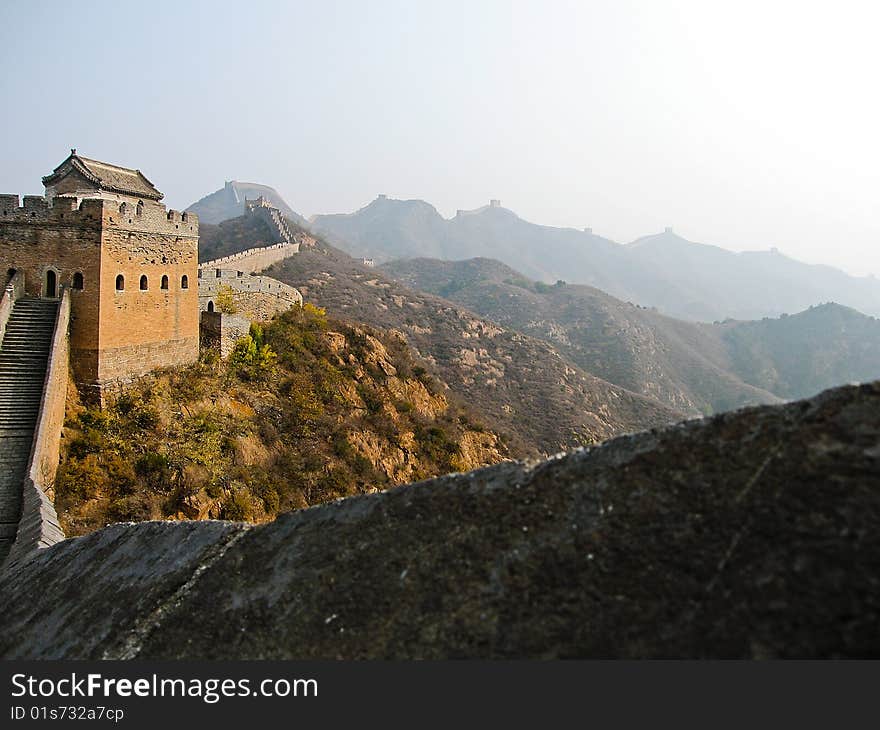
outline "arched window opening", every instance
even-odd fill
[[[182,223],[183,222],[187,222],[188,220],[188,216],[187,212],[183,212],[181,216]]]
[[[207,311],[210,312],[214,312],[214,305],[213,301],[209,301],[207,307]]]
[[[127,208],[127,204],[124,202],[120,204],[119,209],[119,213],[123,215],[126,213]]]
[[[117,291],[123,291],[125,287],[124,282],[124,276],[120,273],[116,278],[115,287]]]
[[[141,216],[143,212],[144,205],[143,201],[138,201],[136,208],[136,215]]]
[[[53,269],[48,269],[46,272],[44,296],[48,298],[55,298],[57,295],[57,274]]]
[[[72,283],[72,288],[75,290],[82,290],[84,287],[84,278],[82,272],[75,272],[73,276]]]
[[[181,279],[181,289],[188,289],[188,277],[187,275],[183,275]]]
[[[148,289],[148,279],[146,275],[141,275],[140,280],[140,284],[139,286],[140,290],[145,291]]]
[[[167,275],[163,275],[161,279],[161,283],[160,287],[164,290],[168,290],[169,288],[169,279]]]
[[[7,274],[10,279],[18,272],[15,268],[11,268],[7,270]]]

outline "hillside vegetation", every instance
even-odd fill
[[[428,259],[414,259],[388,263],[382,268],[407,286],[434,292],[502,324],[548,342],[585,369],[629,389],[650,396],[688,413],[711,414],[740,406],[808,396],[831,386],[853,381],[866,381],[880,377],[880,321],[834,303],[813,307],[797,315],[759,321],[706,324],[677,320],[629,302],[624,302],[594,288],[558,282],[555,286],[533,281],[496,260],[479,259],[451,262]]]
[[[328,318],[321,309],[308,305],[290,310],[240,342],[226,363],[208,354],[191,367],[159,371],[112,395],[106,408],[85,408],[71,397],[64,437],[65,456],[56,481],[56,504],[66,535],[78,535],[120,520],[211,518],[263,521],[285,511],[497,462],[507,456],[504,444],[435,380],[399,335]]]
[[[324,244],[288,259],[269,270],[270,275],[297,287],[306,299],[348,319],[403,332],[408,342],[452,391],[461,394],[506,440],[515,457],[534,456],[599,442],[613,436],[668,424],[682,418],[682,412],[598,378],[561,355],[554,346],[498,324],[439,297],[411,290],[383,274]]]
[[[880,320],[833,302],[812,307],[795,315],[749,322],[726,322],[717,327],[729,351],[734,371],[745,380],[787,398],[806,397],[834,385],[852,382],[865,382],[880,378]]]

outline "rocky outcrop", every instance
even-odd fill
[[[261,527],[217,522],[124,524],[55,545],[0,576],[0,595],[15,596],[0,615],[0,655],[6,658],[551,657],[848,657],[880,654],[880,383],[834,389],[808,401],[745,410],[627,437],[538,463],[509,463],[291,513]]]

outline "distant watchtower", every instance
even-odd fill
[[[44,180],[45,196],[25,196],[20,208],[18,195],[0,195],[0,271],[25,273],[25,290],[29,296],[57,298],[65,286],[71,293],[71,362],[76,380],[93,394],[116,382],[130,380],[155,368],[193,362],[198,358],[199,324],[197,276],[198,216],[166,209],[160,202],[164,195],[139,171],[82,157],[75,150]]]

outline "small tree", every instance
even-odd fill
[[[229,358],[229,363],[231,368],[247,379],[258,379],[269,372],[277,357],[276,353],[264,341],[263,330],[258,324],[252,323],[248,335],[238,340],[234,346]]]
[[[215,297],[215,305],[218,311],[227,314],[234,314],[238,311],[234,301],[232,287],[228,285],[222,285],[219,288]]]

